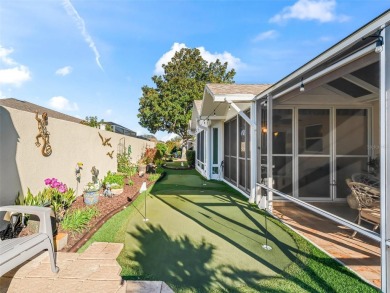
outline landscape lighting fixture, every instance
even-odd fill
[[[300,92],[304,92],[305,90],[304,84],[303,81],[303,77],[301,77],[301,83],[300,88]]]

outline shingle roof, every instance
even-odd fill
[[[194,100],[194,105],[198,113],[202,112],[201,111],[201,108],[203,100]]]
[[[8,98],[6,99],[0,99],[0,106],[3,106],[23,111],[35,113],[37,110],[41,115],[44,111],[45,112],[47,113],[49,117],[76,123],[82,123],[80,122],[84,120],[78,118],[61,113],[41,106],[28,102],[12,98]]]
[[[257,95],[265,90],[271,86],[270,84],[225,84],[215,83],[211,83],[206,85],[210,91],[213,95],[220,95],[241,94],[250,94]]]

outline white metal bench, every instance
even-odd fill
[[[55,274],[60,270],[56,266],[56,261],[54,251],[54,246],[50,216],[51,208],[32,206],[21,206],[17,205],[15,206],[4,206],[0,207],[0,211],[4,211],[22,213],[37,215],[40,219],[39,232],[33,235],[0,241],[0,277],[6,273],[34,256],[44,250],[48,250],[51,264],[51,269]]]

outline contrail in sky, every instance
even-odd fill
[[[72,4],[70,0],[63,0],[63,5],[65,8],[68,14],[69,15],[74,19],[78,27],[79,28],[84,39],[88,44],[90,48],[91,48],[95,55],[95,59],[97,64],[102,71],[104,71],[104,70],[100,63],[99,58],[100,60],[100,55],[92,38],[89,34],[86,29],[84,20],[82,19]]]

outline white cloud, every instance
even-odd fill
[[[165,142],[170,140],[178,136],[178,135],[174,133],[171,133],[167,134],[163,136],[162,136],[160,140]]]
[[[226,51],[222,53],[212,53],[208,51],[203,47],[198,47],[201,55],[206,61],[210,62],[214,62],[218,59],[223,63],[228,62],[228,68],[232,68],[236,69],[244,65],[239,58],[235,57],[230,53]],[[175,52],[179,51],[183,48],[188,48],[184,43],[174,43],[170,50],[162,55],[155,65],[154,73],[160,75],[164,73],[162,66],[164,64],[166,64],[171,61],[172,57],[174,56]]]
[[[49,105],[53,108],[60,111],[66,110],[67,111],[78,111],[79,109],[77,103],[71,102],[69,100],[62,96],[54,96],[56,97],[52,97],[49,101]]]
[[[8,56],[13,52],[13,49],[8,49],[0,46],[0,63],[9,68],[0,69],[0,84],[8,84],[18,86],[20,86],[22,83],[31,79],[31,74],[28,67],[23,65],[19,64]]]
[[[89,34],[86,29],[86,26],[84,21],[80,16],[72,4],[70,0],[63,0],[63,5],[67,12],[69,16],[71,16],[74,20],[82,35],[85,41],[92,50],[94,52],[96,63],[103,72],[103,68],[100,62],[100,55],[94,42],[92,38]]]
[[[251,41],[256,42],[257,42],[268,39],[273,39],[277,37],[277,32],[274,30],[268,30],[270,31],[263,32],[259,34]]]
[[[182,44],[177,43],[174,43],[170,51],[167,52],[163,54],[157,62],[155,66],[155,70],[154,73],[160,75],[164,73],[164,71],[162,67],[163,64],[167,64],[173,57],[175,53],[175,52],[179,51],[184,48],[187,48],[185,44],[181,43]]]
[[[294,5],[290,6],[284,8],[282,12],[274,16],[270,20],[270,22],[278,23],[282,23],[290,19],[309,20],[316,20],[320,22],[325,22],[338,21],[342,22],[348,20],[348,17],[344,15],[335,15],[336,0],[298,0]]]
[[[71,73],[73,69],[71,66],[67,66],[60,68],[57,70],[56,70],[55,74],[58,75],[65,76]]]

